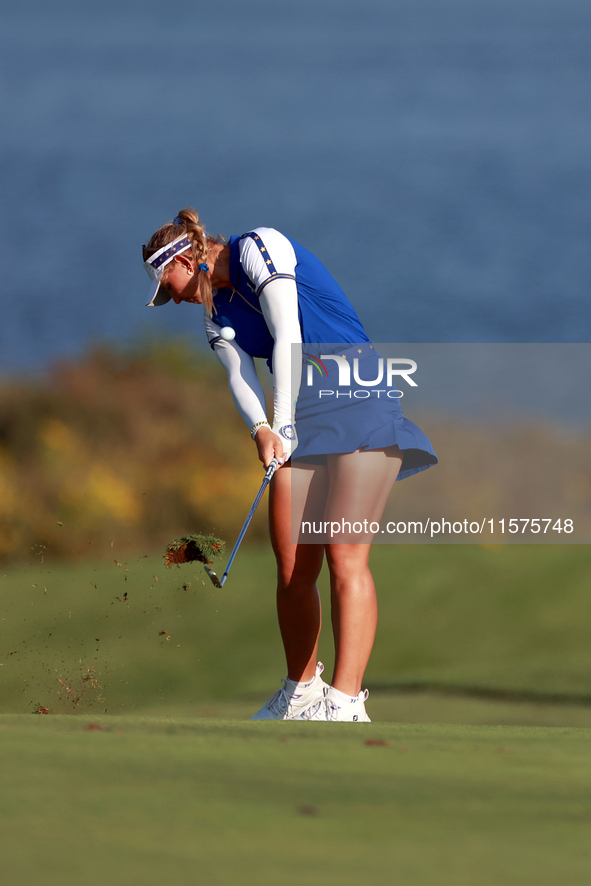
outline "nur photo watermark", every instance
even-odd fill
[[[343,353],[321,353],[317,357],[304,351],[302,355],[302,363],[306,370],[303,382],[308,388],[316,388],[315,392],[319,400],[337,397],[367,399],[373,396],[379,399],[382,395],[390,399],[400,399],[405,393],[397,388],[395,382],[402,380],[411,386],[418,386],[411,376],[418,369],[415,360],[403,358],[377,356],[377,360],[371,362],[377,366],[377,375],[373,378],[361,377],[360,362],[366,366],[367,362],[361,355],[376,357],[367,351],[374,351],[373,345],[367,344],[363,347],[355,347],[351,350],[345,348]],[[336,390],[315,385],[316,378],[314,370],[320,374],[320,380],[330,377],[327,365],[333,360],[338,370]]]
[[[292,511],[292,540],[300,543],[471,544],[586,544],[591,542],[591,470],[587,455],[591,441],[591,416],[586,389],[591,373],[591,345],[383,344],[363,343],[317,343],[294,346],[292,384],[296,402],[294,423],[297,442],[291,461]]]

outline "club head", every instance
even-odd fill
[[[210,578],[214,586],[219,588],[223,587],[217,575],[207,564],[203,564],[206,572]]]

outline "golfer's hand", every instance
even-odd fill
[[[285,462],[285,454],[282,439],[269,428],[263,426],[259,428],[254,438],[257,447],[259,458],[267,469],[274,457],[278,460],[280,467]]]

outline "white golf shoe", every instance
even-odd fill
[[[297,683],[287,678],[282,680],[283,686],[272,696],[268,699],[260,710],[249,719],[257,720],[307,720],[315,719],[326,720],[325,707],[325,691],[328,687],[321,678],[324,667],[322,663],[318,661],[313,679],[307,683]]]
[[[371,722],[371,721],[365,710],[365,702],[369,695],[369,690],[362,690],[357,697],[353,697],[341,692],[333,687],[329,687],[325,694],[325,719],[328,721],[351,722]]]

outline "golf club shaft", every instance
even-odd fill
[[[273,459],[268,467],[264,478],[260,488],[245,521],[231,554],[225,571],[219,582],[220,587],[223,587],[228,576],[231,566],[250,523],[264,492],[278,466],[278,459]]]

